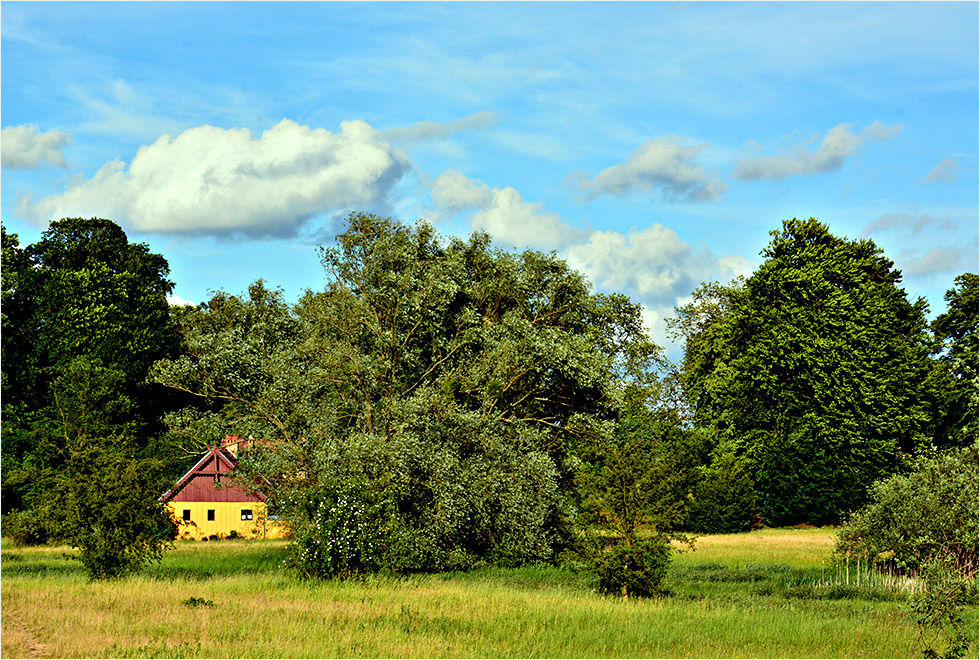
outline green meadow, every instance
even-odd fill
[[[302,582],[281,569],[285,543],[251,541],[181,542],[161,562],[136,576],[105,582],[89,582],[80,564],[64,557],[68,548],[2,546],[2,657],[238,657],[885,657],[920,657],[916,627],[903,608],[909,584],[831,562],[832,529],[780,529],[699,538],[694,549],[675,556],[667,583],[668,594],[658,599],[644,600],[603,597],[592,591],[586,575],[553,566],[491,567],[469,572],[405,577],[377,576],[350,582]],[[972,631],[977,630],[977,608],[969,613]],[[977,658],[976,631],[970,651]]]

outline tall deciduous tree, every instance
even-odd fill
[[[52,389],[75,359],[85,358],[121,374],[120,393],[131,402],[127,423],[137,424],[131,435],[137,444],[147,443],[148,428],[159,413],[161,388],[144,385],[148,369],[155,360],[175,354],[180,339],[171,321],[166,297],[172,289],[167,261],[142,243],[131,243],[122,229],[110,220],[71,218],[52,223],[37,243],[21,248],[15,237],[3,232],[3,513],[36,509],[64,461],[49,451],[51,438],[59,435],[62,421]]]
[[[817,220],[786,220],[763,252],[766,260],[742,287],[720,287],[698,315],[691,309],[685,361],[685,382],[699,420],[719,430],[723,445],[748,467],[754,480],[763,517],[768,523],[829,522],[864,502],[869,483],[896,470],[901,452],[916,452],[928,445],[932,435],[930,410],[933,397],[927,386],[929,367],[924,300],[910,302],[900,286],[901,274],[872,241],[839,239]]]
[[[980,356],[978,352],[978,331],[980,327],[980,287],[977,274],[965,273],[955,278],[954,287],[946,292],[947,310],[934,320],[931,327],[939,345],[937,349],[947,378],[943,379],[947,395],[937,435],[938,445],[947,440],[954,444],[968,444],[978,439],[978,388],[980,384]]]
[[[404,570],[462,567],[487,558],[535,559],[551,556],[567,532],[575,446],[608,437],[623,399],[623,386],[659,355],[642,333],[635,308],[619,299],[591,295],[586,281],[555,256],[529,251],[517,255],[492,249],[487,234],[446,241],[424,223],[413,228],[370,215],[352,215],[336,246],[321,251],[329,282],[323,292],[307,292],[292,312],[282,305],[281,296],[253,286],[248,301],[222,295],[182,320],[188,355],[156,364],[156,381],[199,395],[203,406],[170,417],[174,431],[212,439],[217,431],[283,439],[267,451],[255,452],[241,465],[275,484],[275,503],[296,531],[296,563],[305,573],[342,574],[383,564]],[[341,554],[333,534],[370,519],[373,540],[352,554]]]

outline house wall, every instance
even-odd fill
[[[233,530],[245,538],[282,538],[286,535],[284,529],[274,521],[267,520],[266,503],[258,501],[216,502],[198,501],[171,501],[166,504],[173,518],[178,524],[178,538],[200,539],[213,535],[225,537]],[[242,510],[252,510],[252,520],[242,520]],[[183,514],[185,510],[190,511],[190,522],[185,522]],[[214,510],[214,521],[208,521],[208,510]]]

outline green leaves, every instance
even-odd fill
[[[697,420],[718,429],[737,455],[749,468],[756,483],[762,515],[771,524],[835,522],[843,512],[863,503],[868,483],[897,469],[899,453],[923,450],[932,435],[930,410],[932,394],[925,379],[930,369],[923,303],[910,303],[898,286],[902,275],[870,240],[849,241],[834,236],[815,219],[785,221],[763,253],[766,260],[742,287],[705,286],[697,291],[693,305],[683,309],[674,331],[685,338],[685,385]]]
[[[340,497],[342,483],[362,483],[361,497],[393,504],[382,544],[385,565],[403,570],[431,570],[463,567],[491,559],[522,561],[550,558],[569,536],[573,449],[608,437],[622,401],[622,387],[648,385],[646,370],[660,355],[641,330],[639,308],[621,296],[591,296],[588,283],[556,256],[529,251],[516,255],[492,249],[485,233],[446,241],[424,222],[411,227],[371,215],[354,215],[335,246],[320,249],[328,280],[324,291],[308,291],[293,309],[257,284],[246,299],[222,294],[181,319],[187,355],[155,365],[154,380],[198,397],[201,405],[168,418],[175,434],[199,434],[224,424],[224,433],[283,439],[274,450],[242,463],[243,474],[260,475],[276,485],[273,501],[296,529],[311,530],[320,503]],[[324,549],[327,537],[305,540]]]
[[[125,437],[139,449],[149,445],[156,418],[167,405],[159,390],[145,385],[146,373],[154,360],[175,355],[179,341],[166,298],[172,289],[167,261],[143,244],[130,243],[122,229],[110,220],[71,218],[53,222],[38,242],[20,249],[15,237],[3,233],[3,514],[16,510],[28,520],[57,522],[59,515],[48,515],[47,497],[67,460],[64,446],[56,452],[57,440],[77,437],[77,428],[85,428],[87,437],[111,438]]]

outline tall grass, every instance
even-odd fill
[[[94,584],[57,549],[2,548],[2,653],[3,657],[583,657],[908,657],[916,655],[916,630],[901,609],[901,600],[867,598],[864,591],[834,597],[801,583],[819,574],[830,553],[826,529],[702,538],[693,552],[678,556],[667,582],[672,595],[654,601],[596,596],[585,577],[556,567],[487,568],[467,573],[400,578],[377,576],[354,582],[302,582],[279,570],[285,547],[281,542],[181,543],[159,566],[125,579]]]

